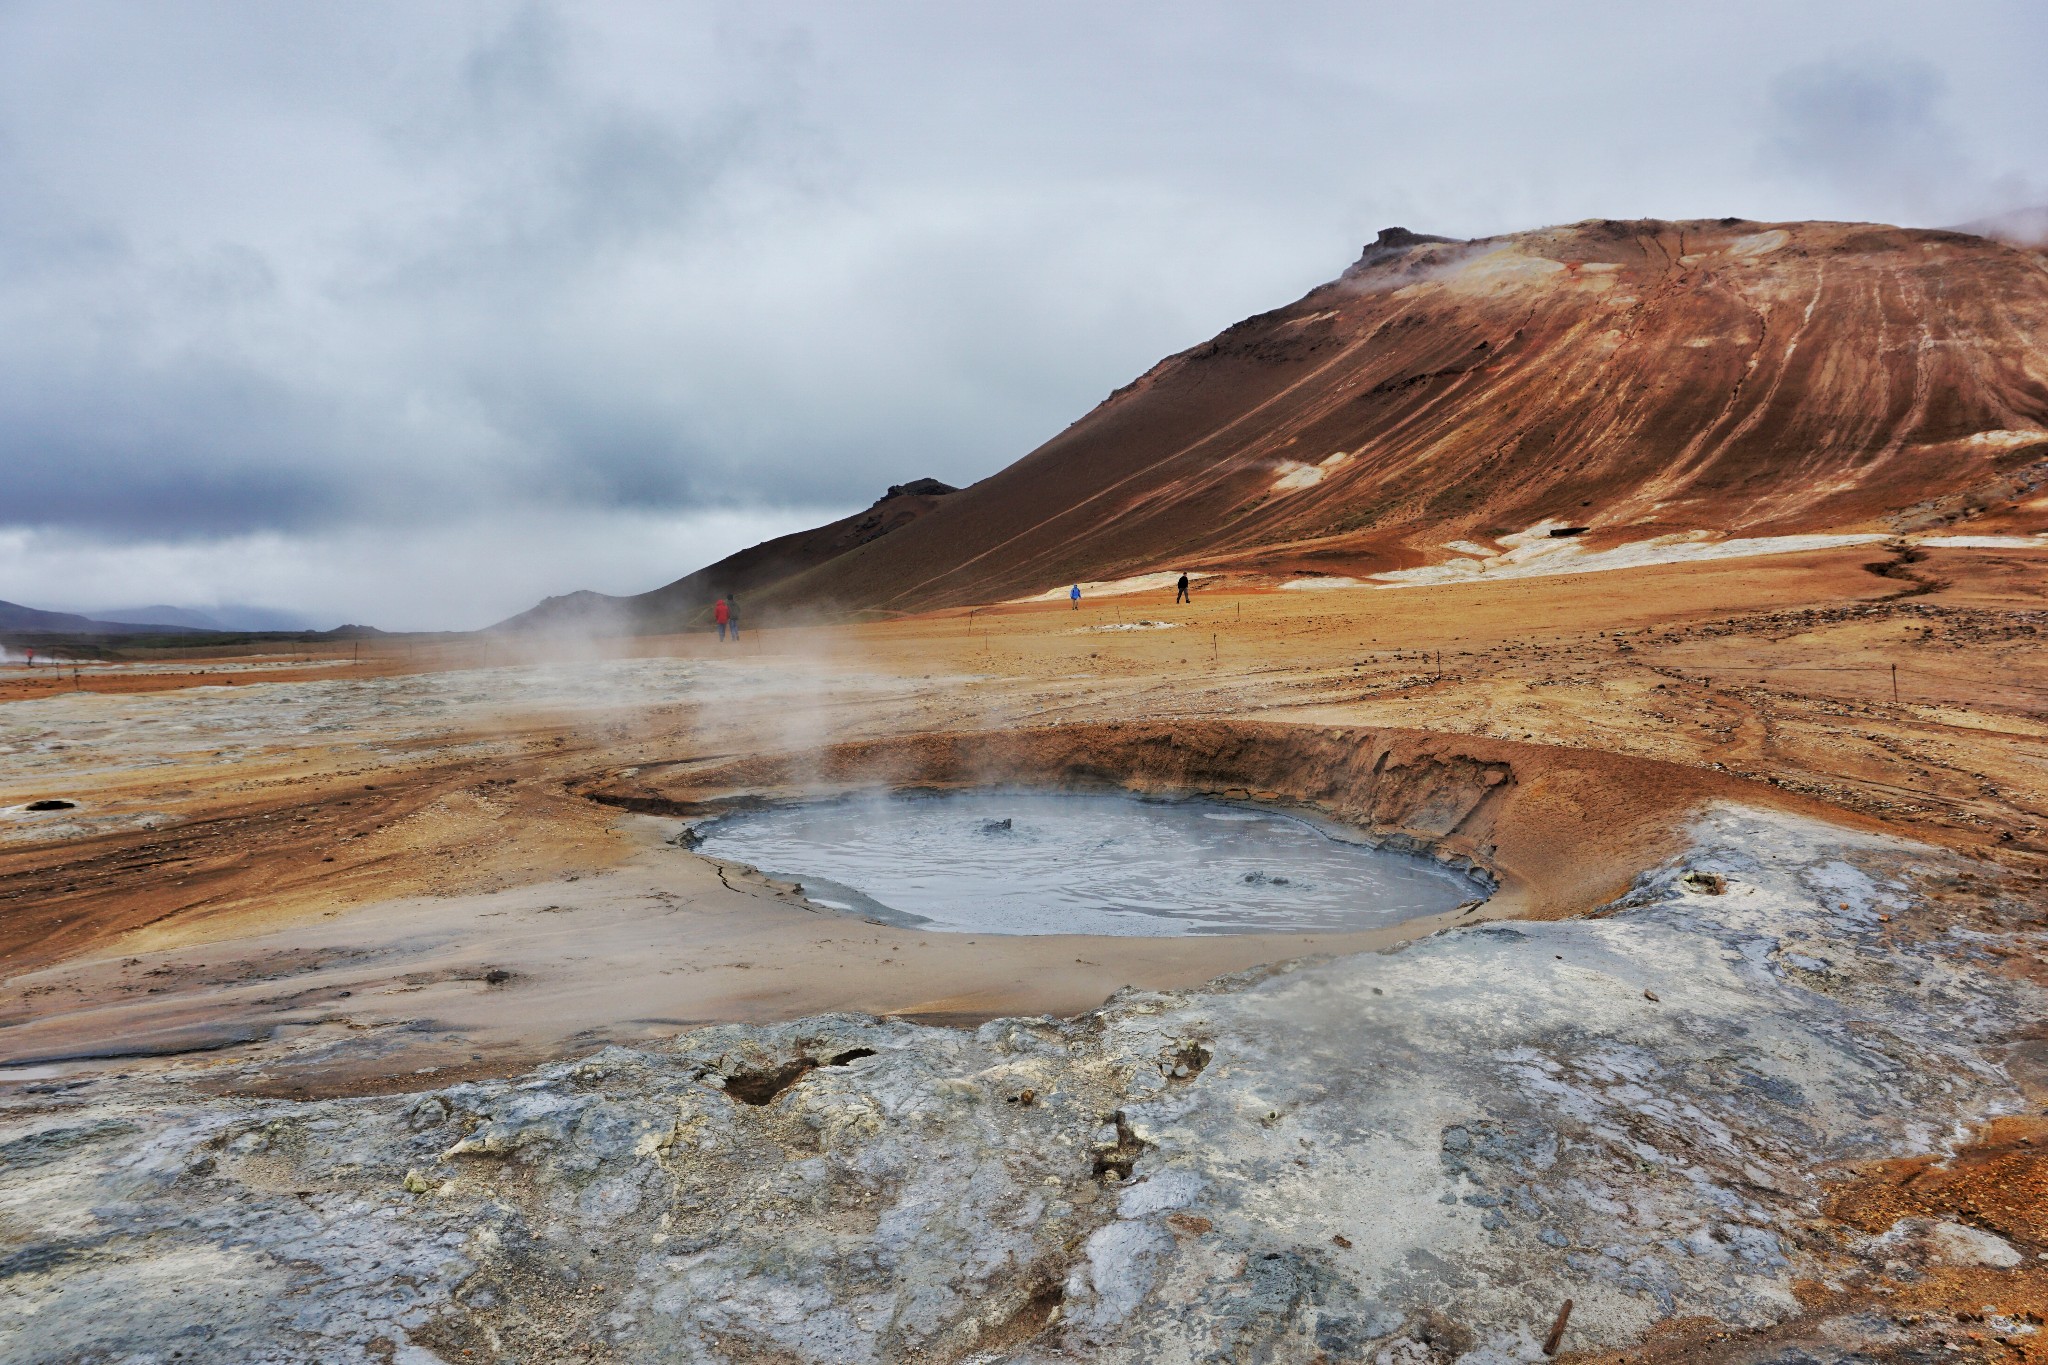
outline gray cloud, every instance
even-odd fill
[[[1020,455],[1157,358],[1334,275],[1380,225],[1472,235],[1592,216],[1631,214],[1958,219],[2006,206],[2040,182],[2048,99],[2029,68],[2048,31],[2037,4],[1859,6],[1850,45],[1833,10],[1737,0],[1714,25],[1640,6],[1477,4],[1447,15],[1330,4],[783,5],[399,3],[282,7],[49,0],[0,5],[0,526],[0,597],[87,606],[37,567],[57,544],[74,579],[96,543],[110,565],[173,564],[194,589],[293,606],[241,580],[259,573],[346,616],[468,625],[526,604],[532,538],[557,522],[545,586],[648,587],[695,566],[699,545],[647,527],[787,528],[865,503],[889,483],[927,474],[965,483]],[[408,565],[436,539],[511,566],[446,592],[361,572],[380,535]],[[595,551],[587,580],[572,553],[631,523],[644,565]]]
[[[1925,215],[1962,204],[1957,192],[1978,178],[1959,132],[1943,118],[1947,82],[1929,62],[1873,56],[1857,60],[1837,59],[1799,67],[1780,75],[1772,84],[1771,107],[1777,126],[1765,143],[1766,160],[1778,169],[1817,182],[1871,206],[1873,217]]]

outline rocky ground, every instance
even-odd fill
[[[2003,1057],[2043,999],[2000,963],[2043,946],[2038,918],[1972,863],[1918,844],[1723,806],[1699,821],[1692,848],[1596,917],[1453,930],[1395,952],[1311,961],[1186,993],[1129,993],[1078,1019],[998,1019],[971,1033],[849,1015],[687,1032],[650,1049],[613,1048],[506,1080],[318,1104],[212,1098],[183,1078],[44,1084],[10,1106],[26,1126],[6,1143],[10,1354],[18,1359],[676,1359],[1533,1360],[1565,1299],[1574,1350],[1624,1346],[1670,1320],[1709,1319],[1780,1354],[1791,1322],[1808,1352],[1927,1347],[1959,1330],[1949,1318],[1889,1310],[1929,1274],[1976,1272],[1994,1301],[1989,1328],[2029,1355],[2048,1263],[2038,1224],[1998,1232],[1940,1216],[1903,1219],[1874,1234],[1825,1216],[1827,1190],[1862,1162],[1951,1141],[1962,1124],[2028,1107]],[[1932,908],[1941,887],[1966,889],[1974,922]],[[1840,1309],[1816,1322],[1807,1307],[1832,1295]]]
[[[483,947],[438,989],[531,1002],[523,1046],[456,1056],[393,1046],[447,1022],[394,996],[352,1030],[349,996],[322,1005],[324,1023],[141,1057],[118,1046],[0,1074],[0,1359],[30,1361],[1048,1360],[1496,1361],[1541,1359],[1782,1361],[2039,1359],[2048,1293],[2048,1056],[2042,964],[2039,568],[2023,555],[1931,556],[1944,586],[1909,596],[1853,552],[1480,587],[1218,595],[1175,619],[1150,600],[777,635],[738,658],[685,641],[554,672],[471,656],[206,691],[30,696],[0,708],[9,756],[4,1039],[108,1002],[31,989],[151,953],[191,966],[307,924],[372,931],[402,898],[452,906],[552,885],[564,901],[643,856],[621,798],[759,759],[989,730],[1033,751],[1074,744],[1075,723],[1184,732],[1251,714],[1299,745],[1195,743],[1201,763],[1298,754],[1260,790],[1498,867],[1501,915],[1367,953],[1314,951],[1197,986],[1184,977],[1051,1018],[954,998],[956,1028],[916,1022],[888,999],[825,1015],[802,992],[602,1036],[548,1027],[559,980],[490,981]],[[1101,741],[1102,780],[1165,781],[1173,770]],[[147,979],[202,1012],[215,983],[196,968]],[[76,801],[70,827],[14,810],[50,795]],[[276,991],[307,987],[332,961],[279,965]],[[692,920],[649,927],[649,951],[674,951]],[[333,1059],[354,1047],[373,1062],[338,1081]],[[752,964],[701,973],[728,991]]]

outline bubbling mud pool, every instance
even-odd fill
[[[813,904],[921,929],[996,934],[1088,934],[1125,936],[1356,931],[1443,911],[1486,894],[1475,880],[1416,855],[1374,848],[1290,815],[1203,799],[1165,801],[1118,794],[980,791],[970,793],[877,795],[734,814],[700,827],[701,852],[800,882]]]

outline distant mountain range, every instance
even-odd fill
[[[255,632],[297,632],[320,629],[312,619],[295,612],[242,604],[220,604],[204,610],[165,605],[105,609],[94,613],[97,619],[161,626],[184,626],[208,631]]]
[[[78,614],[37,609],[0,600],[0,631],[41,634],[117,635],[126,634],[208,633],[190,626],[102,620]]]
[[[302,615],[260,607],[226,606],[204,611],[168,606],[116,609],[95,616],[39,609],[0,600],[0,633],[27,635],[186,635],[255,634],[320,635],[335,638],[366,638],[384,633],[372,627],[351,624],[325,631],[313,630]]]

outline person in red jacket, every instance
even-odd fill
[[[720,642],[724,642],[727,636],[728,624],[730,617],[730,608],[725,598],[721,597],[716,602],[713,608],[713,618],[716,625]]]

